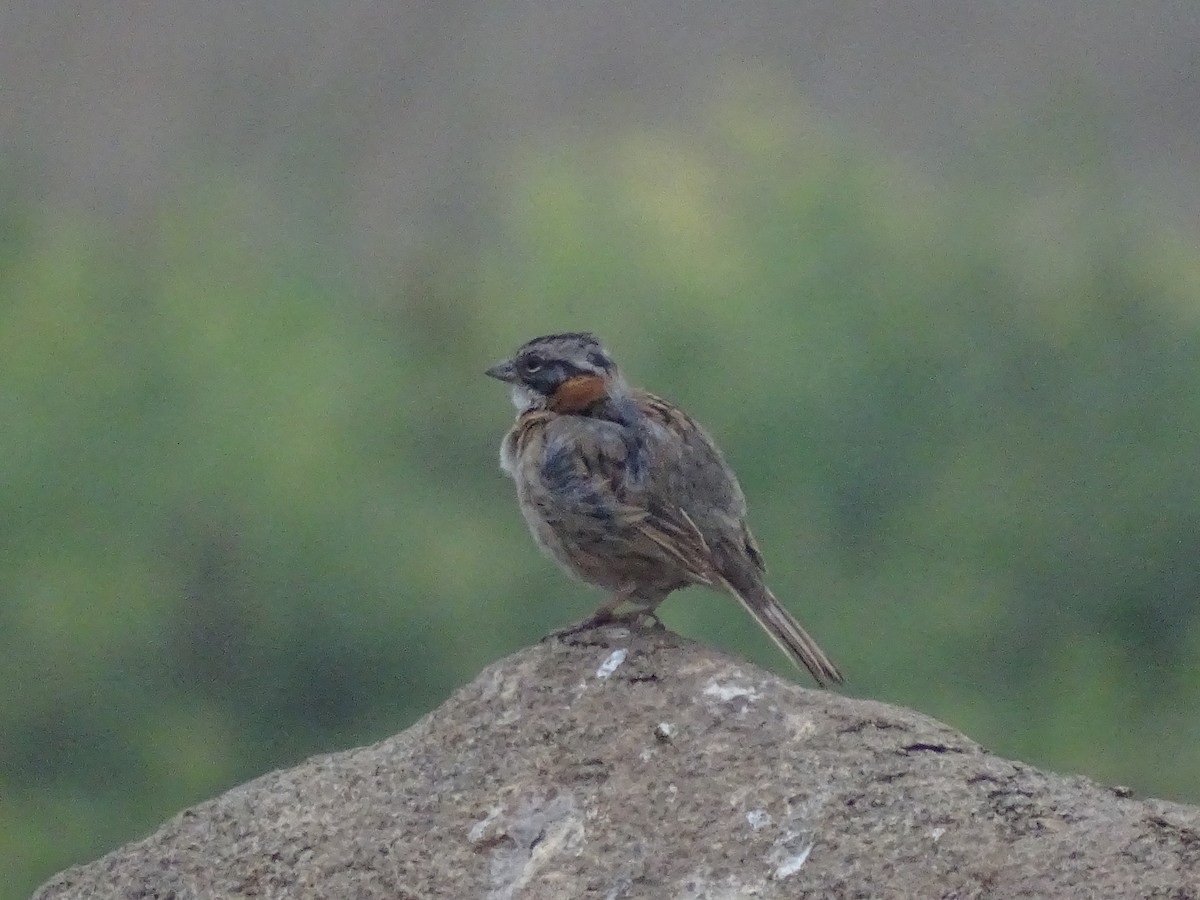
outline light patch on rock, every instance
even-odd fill
[[[703,695],[724,702],[740,699],[744,699],[748,702],[753,702],[759,698],[759,693],[752,687],[730,683],[720,683],[715,679],[711,679],[702,690]]]
[[[632,878],[626,874],[616,879],[605,896],[605,900],[620,900],[625,897],[629,896],[629,890],[632,884]]]
[[[521,683],[520,679],[505,676],[501,670],[495,669],[485,673],[480,698],[481,702],[502,711],[496,722],[497,726],[512,724],[520,718],[520,704],[514,701]]]
[[[747,900],[765,895],[766,881],[751,881],[735,876],[728,876],[714,880],[706,870],[693,873],[685,878],[677,891],[672,896],[672,900]]]
[[[758,831],[772,824],[773,820],[771,815],[763,809],[755,809],[746,813],[746,819],[750,826],[754,831]]]
[[[486,900],[513,900],[522,896],[529,885],[557,857],[576,854],[584,842],[585,828],[572,795],[561,794],[547,801],[532,798],[523,804],[502,823],[503,834],[509,839],[493,848],[490,869],[492,885]]]
[[[797,872],[802,868],[809,856],[813,848],[814,844],[809,842],[800,852],[785,859],[777,866],[773,874],[774,880],[784,880]]]
[[[503,811],[503,807],[496,806],[491,808],[485,818],[475,823],[471,828],[468,834],[468,839],[472,844],[476,844],[483,840],[488,831],[490,826],[495,822]]]
[[[816,732],[817,728],[812,716],[806,713],[797,713],[789,712],[784,715],[783,719],[786,729],[798,740],[803,739]]]
[[[622,648],[613,651],[596,671],[596,678],[601,679],[606,679],[612,675],[615,670],[625,661],[628,652]]]

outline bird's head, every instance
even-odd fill
[[[591,333],[574,332],[538,337],[523,344],[511,358],[488,369],[486,374],[511,385],[514,405],[520,410],[539,408],[561,413],[576,413],[624,391],[624,383],[617,366],[596,338]]]

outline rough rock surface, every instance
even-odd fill
[[[147,838],[52,878],[37,898],[446,898],[922,898],[1200,898],[1200,809],[1139,799],[1081,778],[1057,776],[993,756],[955,731],[915,712],[806,688],[662,631],[632,632],[614,627],[585,634],[571,643],[547,642],[500,661],[402,734],[368,747],[316,758],[290,770],[274,772],[182,813]]]

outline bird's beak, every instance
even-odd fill
[[[508,360],[493,366],[485,371],[486,375],[507,383],[514,383],[518,380],[514,363],[510,360]]]

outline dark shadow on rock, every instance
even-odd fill
[[[54,877],[35,898],[435,898],[825,898],[1124,897],[1200,898],[1200,809],[1128,796],[1126,792],[997,758],[947,726],[908,710],[805,688],[664,631],[633,632],[615,626],[531,647],[495,664],[407,731],[373,746],[320,757],[289,770],[274,772],[178,815],[148,838]]]

